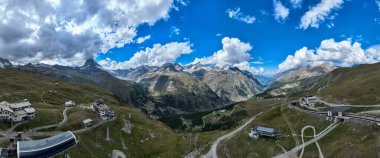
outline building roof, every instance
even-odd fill
[[[349,109],[351,108],[349,107],[342,106],[340,107],[330,107],[329,110],[330,111],[334,113],[340,112],[344,112],[348,110]]]
[[[3,105],[8,106],[9,103],[5,101],[1,101],[3,102],[0,102],[0,105]]]
[[[71,132],[69,131],[44,139],[29,141],[21,141],[17,142],[17,152],[18,158],[29,158],[34,157],[45,158],[52,157],[66,150],[75,145],[76,145],[77,141],[75,135]]]
[[[11,109],[6,105],[4,105],[0,103],[0,110],[1,108],[0,112],[1,111],[5,110],[13,113],[13,110]]]
[[[22,115],[26,115],[27,114],[26,111],[22,110],[16,110],[18,111],[14,111],[14,115],[18,116]]]
[[[31,103],[28,101],[22,101],[24,102],[13,103],[9,104],[10,108],[13,108],[11,109],[16,108],[20,108],[27,107],[31,106]]]
[[[35,111],[35,109],[33,108],[26,108],[23,110],[27,113],[34,113]]]
[[[85,124],[92,122],[92,120],[90,119],[86,119],[81,122]]]
[[[275,129],[266,127],[258,126],[256,129],[256,130],[270,133],[274,133],[275,131]]]
[[[75,104],[75,102],[71,100],[67,101],[66,100],[65,104]]]

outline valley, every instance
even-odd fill
[[[319,104],[326,105],[330,107],[350,107],[345,117],[358,115],[377,119],[376,111],[380,110],[375,101],[366,101],[368,93],[364,93],[343,102],[335,101],[344,97],[346,91],[355,91],[355,86],[350,87],[342,93],[327,93],[344,83],[355,79],[344,79],[345,73],[349,74],[353,71],[371,71],[377,64],[356,67],[343,71],[338,68],[326,74],[302,79],[320,78],[317,82],[323,82],[325,77],[337,79],[329,81],[329,86],[319,87],[315,93],[318,97],[318,104],[314,107],[303,104],[299,98],[300,94],[310,94],[314,91],[304,91],[293,89],[292,95],[272,97],[268,96],[268,92],[277,88],[262,89],[263,93],[244,101],[235,102],[225,97],[226,103],[222,106],[207,105],[205,109],[192,110],[181,106],[180,110],[159,109],[165,106],[164,101],[160,100],[163,94],[181,94],[186,92],[171,89],[172,85],[167,85],[157,92],[148,89],[158,90],[156,86],[150,87],[151,83],[160,82],[160,75],[171,75],[169,84],[179,81],[184,82],[195,82],[204,86],[209,86],[196,78],[170,70],[170,66],[160,73],[152,72],[147,76],[158,73],[157,80],[136,82],[126,81],[108,76],[106,81],[99,81],[96,76],[109,73],[96,66],[83,67],[94,69],[96,73],[90,77],[76,68],[67,68],[63,71],[48,67],[43,68],[32,66],[0,69],[1,101],[16,102],[27,98],[36,110],[36,119],[20,123],[12,124],[8,122],[1,123],[1,142],[5,143],[19,131],[28,140],[46,138],[67,131],[73,131],[79,141],[77,145],[68,151],[69,157],[85,157],[83,153],[96,157],[108,157],[115,149],[129,157],[278,157],[290,157],[302,153],[305,157],[322,155],[328,157],[353,155],[361,157],[375,157],[378,153],[379,126],[361,118],[342,119],[337,117],[339,121],[334,124],[334,119],[328,119],[325,107]],[[108,80],[114,80],[113,84],[141,86],[141,94],[135,99],[125,98],[107,88]],[[95,100],[100,98],[105,100],[110,107],[115,113],[115,118],[107,122],[102,121],[93,111],[91,106]],[[249,138],[251,128],[258,125],[273,128],[284,133],[284,136],[275,139],[266,137]],[[327,131],[318,140],[311,142],[304,148],[301,144],[312,140],[319,132]],[[90,119],[95,122],[94,126],[86,129],[81,122],[86,119]],[[64,103],[69,100],[74,100],[77,106],[70,108],[64,107]],[[126,125],[128,119],[131,133],[127,133],[122,130]],[[348,143],[349,147],[343,148],[334,144]],[[215,98],[223,98],[211,89],[207,90],[215,94]],[[208,94],[192,91],[198,95],[204,96]],[[107,133],[107,126],[110,140],[106,141]],[[374,97],[378,95],[377,91],[372,90]],[[353,153],[351,148],[361,148]],[[293,107],[294,100],[300,103]],[[306,126],[315,129],[315,134]],[[350,103],[359,103],[363,105],[350,105]],[[191,83],[188,88],[197,87]],[[373,76],[370,80],[378,80]],[[358,77],[363,79],[366,75]],[[154,108],[148,106],[152,104]]]

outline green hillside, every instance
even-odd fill
[[[76,102],[78,106],[68,112],[69,120],[65,126],[58,128],[48,129],[42,131],[51,131],[72,130],[83,128],[80,124],[82,119],[95,117],[92,111],[85,110],[81,110],[80,106],[89,106],[96,98],[103,98],[106,102],[116,113],[117,119],[109,123],[111,140],[107,142],[105,139],[106,125],[103,125],[86,133],[77,135],[80,144],[69,150],[70,157],[98,157],[100,158],[109,157],[113,150],[119,150],[124,152],[129,157],[181,157],[190,152],[194,145],[200,145],[197,143],[207,143],[207,138],[205,142],[197,141],[190,144],[188,140],[188,134],[180,134],[176,133],[161,122],[152,119],[136,108],[125,104],[118,101],[114,95],[110,92],[92,85],[70,83],[47,77],[16,70],[4,69],[0,69],[0,100],[10,102],[28,99],[36,109],[36,113],[37,119],[30,122],[24,123],[17,127],[16,130],[23,131],[35,127],[57,123],[63,119],[62,112],[64,108],[63,105],[65,101],[72,100]],[[124,119],[128,119],[133,126],[132,134],[127,134],[122,131],[124,124]],[[1,123],[2,130],[10,127],[9,123]],[[131,113],[131,118],[128,117]]]
[[[380,63],[375,64],[361,65],[351,68],[340,68],[333,71],[325,78],[329,84],[324,89],[320,91],[319,95],[325,99],[329,101],[339,103],[362,104],[380,104]]]

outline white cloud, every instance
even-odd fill
[[[175,0],[175,3],[177,4],[173,5],[173,8],[177,11],[179,11],[179,6],[186,6],[191,2],[187,0]]]
[[[375,1],[379,9],[380,12],[380,0],[377,0]]]
[[[225,37],[222,39],[223,49],[219,50],[209,57],[200,58],[196,58],[194,62],[195,63],[199,62],[202,64],[214,64],[217,66],[222,67],[225,65],[231,65],[243,62],[243,61],[247,61],[251,59],[251,55],[247,52],[252,49],[252,46],[248,43],[241,42],[238,38],[233,38]]]
[[[251,55],[248,53],[251,49],[252,51],[252,46],[248,43],[241,42],[238,38],[235,38],[225,37],[222,39],[223,49],[219,50],[212,55],[212,56],[200,58],[196,58],[192,63],[192,64],[201,63],[199,64],[211,65],[215,65],[219,67],[224,67],[225,65],[238,67],[239,69],[244,70],[250,71],[252,73],[256,74],[261,72],[261,69],[257,70],[256,68],[250,66],[249,62],[248,61],[252,59]]]
[[[148,36],[139,37],[136,42],[139,44],[140,44],[151,38],[151,36],[150,35],[146,35]]]
[[[191,44],[188,42],[179,43],[177,42],[173,42],[163,45],[159,44],[155,44],[152,48],[146,48],[145,50],[135,53],[129,60],[122,62],[117,62],[112,60],[108,58],[104,60],[99,61],[98,63],[105,68],[110,70],[121,69],[133,68],[144,65],[155,66],[160,66],[163,64],[170,62],[175,62],[177,58],[184,54],[189,54],[194,51],[191,48]]]
[[[176,26],[172,26],[171,28],[171,32],[170,36],[175,35],[179,35],[181,30],[177,27]]]
[[[173,0],[146,0],[142,1],[130,0],[87,1],[55,0],[41,0],[35,1],[13,0],[1,0],[0,5],[0,56],[19,63],[46,61],[61,61],[65,59],[72,59],[73,57],[92,58],[98,52],[107,52],[110,48],[120,47],[132,42],[137,35],[136,28],[140,25],[145,23],[151,25],[161,19],[165,19],[169,17],[169,12],[173,6]]]
[[[302,1],[304,0],[290,0],[291,5],[292,3],[293,8],[300,8],[302,4]]]
[[[276,0],[273,1],[274,9],[274,16],[276,20],[277,21],[279,22],[283,21],[288,17],[289,13],[289,9],[284,6],[281,2],[282,1]]]
[[[256,18],[254,16],[246,15],[241,12],[240,13],[240,8],[236,8],[235,10],[231,9],[227,9],[227,11],[226,11],[229,17],[229,18],[250,24],[254,23],[256,20]]]
[[[262,61],[254,61],[249,63],[256,64],[264,64],[264,62]]]
[[[263,69],[265,68],[261,67],[257,69],[251,66],[250,65],[248,61],[243,61],[243,62],[232,65],[236,67],[237,67],[241,70],[244,70],[250,72],[255,75],[262,74],[266,71]]]
[[[301,48],[300,50],[296,51],[294,55],[289,55],[284,62],[279,65],[279,70],[280,72],[300,67],[301,66],[316,66],[324,64],[328,64],[332,66],[343,67],[347,67],[359,64],[374,63],[380,61],[380,46],[375,46],[365,50],[361,46],[361,44],[357,42],[353,42],[349,39],[339,42],[335,42],[334,39],[328,39],[322,41],[319,47],[315,50],[309,49],[306,47]]]
[[[340,6],[345,2],[342,0],[322,0],[320,3],[313,7],[302,16],[299,28],[306,29],[310,27],[317,28],[318,28],[320,23],[324,21],[325,21],[326,18],[330,18],[328,16],[332,11],[332,10],[340,8]],[[336,16],[331,16],[330,19],[334,17]]]

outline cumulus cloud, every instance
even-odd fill
[[[290,0],[291,5],[292,3],[293,8],[300,8],[302,4],[302,1],[304,0]]]
[[[284,20],[288,17],[289,13],[289,9],[284,6],[281,2],[281,1],[274,0],[273,2],[274,8],[274,16],[276,20],[276,21],[280,22]]]
[[[334,9],[337,9],[341,7],[341,5],[345,2],[342,0],[322,0],[320,3],[313,7],[308,11],[301,17],[301,21],[299,27],[299,28],[306,29],[310,27],[317,28],[318,28],[320,23],[324,21]],[[334,15],[332,18],[335,17]]]
[[[312,67],[324,64],[340,67],[348,67],[359,64],[374,63],[380,61],[380,47],[379,45],[371,47],[365,50],[361,47],[361,44],[357,42],[353,42],[349,39],[343,41],[337,42],[333,39],[328,39],[322,41],[319,47],[315,50],[304,47],[296,51],[294,55],[289,55],[284,62],[279,65],[279,71],[282,72],[288,70],[297,68],[301,66],[312,66]]]
[[[145,36],[137,38],[136,42],[139,44],[140,44],[151,38],[151,37],[152,36],[148,35],[146,36]]]
[[[245,23],[250,24],[254,23],[256,20],[256,18],[254,16],[246,15],[241,12],[240,13],[240,8],[236,8],[235,10],[231,9],[227,9],[227,11],[226,11],[229,17],[229,18],[240,21]]]
[[[184,42],[180,43],[176,42],[172,42],[164,45],[159,44],[155,44],[152,48],[147,48],[134,54],[129,60],[123,62],[119,62],[112,60],[108,58],[104,60],[99,61],[98,63],[105,68],[110,70],[123,69],[133,68],[144,65],[155,66],[160,66],[166,63],[171,62],[175,62],[177,58],[184,54],[189,54],[194,51],[191,48],[191,44],[188,42]]]
[[[107,52],[110,48],[120,47],[132,42],[134,37],[136,37],[136,28],[140,25],[146,23],[152,25],[158,20],[168,18],[168,14],[173,5],[173,0],[146,0],[142,1],[130,0],[116,0],[100,1],[84,0],[80,1],[62,0],[2,0],[0,4],[0,56],[11,60],[18,63],[50,61],[46,63],[57,62],[78,57],[84,59],[93,57],[98,52]]]
[[[260,71],[253,67],[251,67],[248,61],[252,59],[251,55],[248,52],[253,49],[252,48],[251,44],[242,42],[237,38],[224,37],[222,40],[223,48],[214,53],[212,56],[200,58],[196,58],[192,63],[192,64],[201,63],[199,64],[211,65],[215,65],[219,67],[224,67],[225,65],[238,67],[242,70],[246,70],[251,72],[255,74],[260,73]]]

